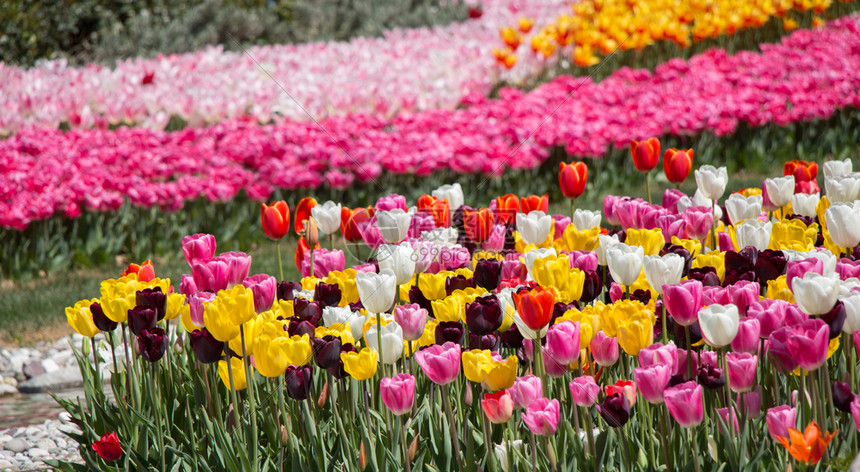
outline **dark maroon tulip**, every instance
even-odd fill
[[[467,288],[476,288],[476,281],[472,278],[467,278],[461,275],[456,276],[452,276],[447,278],[445,284],[446,291],[447,295],[451,295],[454,291],[459,290],[463,290]]]
[[[410,303],[418,304],[422,308],[428,311],[428,313],[432,313],[433,311],[431,302],[429,301],[417,285],[413,285],[409,291],[409,297]]]
[[[307,321],[317,327],[322,316],[322,310],[319,303],[315,301],[309,301],[303,298],[294,299],[294,319],[302,321]]]
[[[646,305],[650,302],[651,298],[651,290],[637,289],[630,294],[626,294],[628,295],[627,299],[638,301]]]
[[[579,304],[575,301],[569,304],[558,302],[554,304],[552,314],[549,325],[555,324],[557,318],[561,317],[568,311],[572,309],[579,309]]]
[[[851,413],[850,406],[856,396],[851,390],[850,386],[846,383],[837,381],[834,381],[832,385],[832,393],[834,406],[842,412]]]
[[[501,280],[502,268],[502,262],[498,260],[482,259],[477,262],[473,275],[476,285],[484,288],[489,291],[495,290],[498,286]]]
[[[602,289],[603,282],[599,271],[584,271],[585,279],[583,285],[582,294],[579,300],[580,303],[588,304],[596,299],[599,295]]]
[[[288,334],[291,336],[295,336],[296,335],[301,336],[307,334],[311,337],[313,337],[315,332],[315,325],[308,321],[301,321],[291,320],[287,327]]]
[[[721,389],[726,384],[726,378],[722,369],[716,367],[710,364],[705,364],[699,367],[697,377],[699,384],[711,390]]]
[[[687,380],[684,373],[680,373],[670,377],[669,381],[666,388],[670,388],[672,387],[686,382]]]
[[[667,243],[661,251],[660,255],[662,256],[667,254],[672,253],[676,254],[680,256],[684,259],[684,267],[682,271],[682,277],[687,275],[691,267],[692,261],[692,255],[687,249],[682,246],[669,243]]]
[[[684,349],[688,349],[685,331],[683,326],[675,322],[671,315],[666,315],[668,331],[678,348]],[[690,344],[694,346],[693,350],[701,349],[695,346],[702,339],[701,332],[698,321],[697,321],[690,325]]]
[[[327,335],[322,338],[311,337],[314,357],[316,364],[323,369],[328,369],[336,366],[340,358],[341,348],[342,342],[340,338],[331,335]]]
[[[500,343],[500,336],[496,333],[491,333],[481,336],[470,333],[469,336],[469,349],[475,349],[497,351]]]
[[[789,220],[798,220],[802,222],[807,226],[808,226],[814,222],[818,219],[813,217],[803,215],[795,214],[787,214],[784,219]]]
[[[206,328],[193,331],[189,334],[189,340],[191,348],[195,355],[198,361],[204,364],[210,364],[220,360],[223,352],[223,343],[217,340],[210,334]]]
[[[168,338],[162,328],[155,327],[142,330],[140,335],[136,337],[137,348],[141,356],[146,360],[150,362],[156,362],[163,356],[166,351],[168,344]]]
[[[117,327],[118,323],[113,321],[104,314],[99,302],[93,302],[90,307],[90,310],[92,314],[94,323],[99,330],[106,332],[111,332]]]
[[[616,428],[624,426],[628,422],[631,413],[631,409],[627,399],[621,392],[607,396],[602,403],[595,404],[599,414],[610,427]]]
[[[296,400],[303,400],[307,399],[310,391],[312,376],[312,369],[311,365],[307,365],[299,367],[291,365],[286,368],[285,375],[286,390],[289,397]]]
[[[700,281],[705,287],[710,286],[719,286],[721,285],[719,277],[714,267],[707,266],[705,267],[689,269],[688,278],[691,279]]]
[[[143,329],[152,328],[156,327],[157,318],[157,314],[155,310],[149,307],[142,307],[138,306],[128,311],[128,320],[131,331],[137,336],[140,336]]]
[[[756,276],[760,284],[765,288],[768,281],[774,280],[785,273],[787,262],[785,254],[781,251],[767,249],[767,250],[760,252],[755,264],[755,270]]]
[[[475,209],[468,205],[461,205],[458,209],[453,212],[451,222],[451,226],[457,229],[458,233],[461,237],[465,238],[466,234],[465,227],[464,212],[467,210],[473,210]]]
[[[787,340],[794,333],[794,329],[789,326],[785,326],[772,332],[768,338],[767,345],[768,353],[768,357],[778,370],[782,373],[787,374],[797,368],[799,364],[788,348]]]
[[[350,303],[347,305],[351,308],[349,309],[354,312],[359,311],[364,308],[362,303],[360,302],[362,301],[355,301],[357,302]]]
[[[450,322],[439,322],[435,329],[435,344],[442,345],[446,342],[452,342],[456,344],[462,344],[465,332],[462,323],[457,321]]]
[[[497,297],[491,294],[486,296],[476,298],[474,302],[466,305],[465,313],[466,323],[470,332],[480,336],[491,333],[500,327],[504,319],[504,315],[501,310],[501,306]]]
[[[332,367],[327,370],[336,378],[339,379],[343,379],[349,377],[349,374],[343,369],[343,363],[338,356],[337,363]],[[342,343],[340,353],[348,352],[355,352],[356,350],[353,344],[343,344]]]
[[[831,340],[842,334],[842,328],[847,317],[847,313],[845,309],[843,301],[838,301],[834,307],[827,313],[819,317],[828,325]]]
[[[508,330],[501,334],[502,346],[513,349],[518,349],[522,348],[523,344],[523,337],[519,332],[516,324],[513,324]]]
[[[159,320],[163,319],[165,315],[166,300],[167,296],[159,286],[151,289],[149,288],[136,292],[136,305],[139,307],[151,308],[156,311]]]
[[[277,296],[278,300],[284,300],[288,301],[294,299],[294,291],[302,289],[301,283],[297,282],[293,282],[283,281],[278,284],[277,289]]]
[[[326,284],[321,282],[316,285],[314,296],[314,300],[319,304],[320,308],[331,307],[338,307],[341,300],[342,293],[338,284]]]

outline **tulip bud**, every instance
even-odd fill
[[[328,390],[329,384],[328,380],[326,380],[316,403],[318,408],[322,409],[327,400]]]
[[[360,444],[359,455],[358,465],[360,470],[364,470],[367,466],[367,460],[364,441],[362,440]]]
[[[416,431],[415,437],[413,439],[408,449],[408,454],[409,460],[410,462],[414,461],[416,454],[417,454],[418,440],[419,433]]]
[[[309,218],[306,223],[302,236],[309,247],[314,248],[319,244],[319,232],[316,221],[312,218]]]
[[[227,411],[226,416],[225,426],[228,433],[233,431],[235,428],[238,420],[237,419],[236,414],[233,403],[230,403]]]

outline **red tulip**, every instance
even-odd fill
[[[362,236],[359,228],[359,224],[371,219],[368,209],[360,207],[353,210],[343,207],[341,211],[341,231],[343,236],[346,241],[351,242],[362,241]]]
[[[511,224],[515,222],[516,215],[520,210],[520,201],[518,197],[512,194],[508,194],[504,196],[497,197],[496,202],[496,215],[498,216],[500,224]]]
[[[665,175],[670,182],[678,184],[686,180],[692,168],[692,162],[694,153],[693,149],[683,150],[678,150],[674,148],[670,148],[664,154],[663,159]]]
[[[656,138],[651,138],[643,142],[632,140],[630,145],[631,153],[636,168],[639,172],[646,173],[657,167],[660,155],[660,141]]]
[[[548,196],[545,194],[541,196],[533,195],[526,197],[522,197],[521,202],[521,212],[528,214],[529,212],[534,211],[542,211],[546,213],[548,210]]]
[[[132,273],[137,274],[138,281],[143,282],[147,282],[151,281],[155,278],[153,262],[148,259],[139,265],[134,263],[129,264],[128,268],[121,274],[122,278]]]
[[[531,291],[525,291],[513,294],[514,301],[518,312],[523,322],[531,329],[538,331],[548,324],[551,319],[555,301],[554,293],[541,287],[537,287]]]
[[[470,240],[476,243],[481,243],[487,240],[492,232],[494,217],[491,210],[485,208],[477,210],[466,210],[463,214],[465,230]]]
[[[793,160],[785,163],[784,170],[784,176],[793,175],[795,180],[795,193],[816,193],[820,191],[817,181],[818,165],[814,162],[809,162],[801,160]]]
[[[297,248],[295,254],[295,261],[297,269],[301,272],[302,270],[302,265],[305,258],[310,256],[310,248],[304,238],[299,238]],[[319,249],[321,248],[319,244],[316,244],[314,249]]]
[[[485,393],[484,397],[481,401],[481,405],[487,417],[491,423],[498,424],[504,424],[511,418],[514,408],[514,404],[512,397],[508,391],[504,389],[494,393]]]
[[[416,205],[418,212],[431,214],[437,227],[446,227],[450,226],[450,220],[451,216],[449,203],[447,199],[441,199],[425,194],[418,198]]]
[[[262,204],[261,215],[261,221],[264,233],[271,239],[278,240],[285,236],[288,232],[290,219],[290,209],[286,202],[282,200],[274,203],[270,205]]]
[[[570,199],[575,199],[584,193],[585,187],[587,182],[588,168],[584,162],[576,162],[569,164],[560,163],[559,179],[559,183],[563,196]]]
[[[311,218],[311,211],[313,207],[317,205],[317,201],[312,197],[305,197],[299,201],[296,207],[295,214],[294,231],[295,229],[296,234],[301,234],[305,229],[306,222]],[[289,220],[287,218],[287,225],[289,224]]]
[[[92,444],[93,449],[104,461],[111,462],[118,460],[123,454],[122,448],[119,440],[115,432],[111,432],[102,436],[99,441]]]

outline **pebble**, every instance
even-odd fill
[[[63,431],[80,432],[78,428],[67,421],[63,415],[59,415],[58,419],[45,421],[41,424],[28,426],[24,428],[12,428],[5,430],[0,430],[0,471],[25,471],[49,468],[42,460],[54,459],[72,462],[81,462],[77,443],[68,439]]]

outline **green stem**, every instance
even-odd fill
[[[532,432],[530,432],[531,449],[532,455],[531,453],[532,465],[532,472],[537,472],[537,455],[538,455],[535,438],[535,434]]]
[[[695,472],[700,472],[698,441],[697,443],[694,432],[694,428],[689,428],[688,431],[690,441],[692,444],[694,460],[694,468]],[[733,427],[730,424],[729,428]]]
[[[688,380],[692,378],[692,348],[690,330],[689,326],[685,326],[684,329],[685,329],[686,351],[687,358],[686,367],[686,379]]]
[[[651,204],[652,200],[651,196],[650,175],[650,171],[645,173],[645,180],[647,197],[648,199],[648,203]]]
[[[587,437],[590,453],[592,457],[592,463],[594,472],[598,472],[598,468],[593,431],[593,425],[592,421],[590,408],[583,408],[585,421],[587,430]]]
[[[279,281],[284,281],[284,273],[282,260],[281,253],[281,240],[279,239],[276,241],[277,255],[279,271],[280,278]]]
[[[250,368],[246,348],[246,343],[244,333],[244,323],[240,327],[240,331],[243,361],[246,377],[246,382],[248,390],[248,395],[251,424],[251,439],[250,444],[253,445],[253,471],[259,470],[259,447],[257,447],[258,435],[258,429],[256,413],[256,387],[254,381],[253,370]]]
[[[573,220],[574,215],[575,211],[575,199],[571,199],[573,198],[569,199],[570,205],[570,213],[571,223]],[[576,228],[582,230],[584,229]]]
[[[464,471],[463,459],[460,450],[459,437],[457,431],[455,420],[452,410],[449,395],[448,388],[443,385],[439,385],[440,388],[443,402],[448,418],[451,435],[451,439],[454,447],[454,452],[457,458],[458,468],[460,472]]]
[[[400,440],[402,445],[403,459],[405,464],[406,472],[411,472],[411,461],[409,457],[408,451],[407,438],[406,432],[407,422],[406,417],[403,417],[400,429]]]

